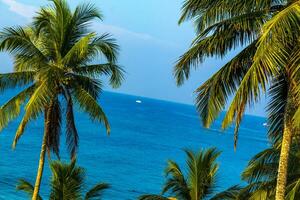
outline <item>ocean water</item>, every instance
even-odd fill
[[[176,160],[183,168],[185,165],[185,155],[182,149],[189,148],[196,150],[209,147],[217,147],[222,153],[218,160],[220,167],[218,178],[218,190],[224,189],[232,185],[240,183],[240,174],[251,157],[268,146],[266,130],[263,126],[265,119],[260,117],[246,116],[241,125],[237,152],[233,150],[233,128],[221,132],[220,126],[221,121],[217,120],[210,129],[203,128],[193,106],[115,93],[104,92],[101,100],[101,104],[107,114],[112,128],[111,135],[107,137],[103,127],[90,121],[87,114],[76,112],[76,123],[78,128],[80,141],[78,156],[78,165],[85,168],[87,176],[86,185],[87,189],[99,182],[106,182],[111,184],[111,188],[105,192],[104,200],[124,200],[135,199],[140,195],[147,193],[159,193],[164,182],[163,170],[168,159]],[[37,168],[43,129],[42,120],[37,120],[32,122],[20,140],[15,151],[10,148],[19,119],[10,124],[0,135],[0,200],[19,200],[29,198],[23,193],[15,190],[18,179],[24,178],[34,183]],[[50,170],[46,162],[41,189],[41,196],[48,197]],[[61,157],[67,162],[68,158],[63,142],[65,138],[62,134]],[[0,97],[1,104],[8,99],[12,92],[8,92]],[[137,99],[142,100],[141,104],[136,103]]]

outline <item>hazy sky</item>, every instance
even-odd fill
[[[191,104],[193,103],[193,91],[229,59],[234,53],[233,51],[228,57],[223,60],[219,60],[210,58],[195,71],[187,82],[179,88],[175,84],[172,72],[174,64],[180,55],[188,48],[190,43],[194,36],[193,27],[191,23],[186,23],[178,27],[177,21],[180,14],[180,8],[183,0],[92,0],[86,2],[92,2],[101,10],[104,16],[104,22],[96,21],[93,25],[93,29],[99,33],[110,32],[117,40],[121,47],[119,59],[119,64],[123,66],[127,72],[125,81],[121,88],[113,91],[124,93]],[[48,4],[50,1],[42,0],[0,0],[0,27],[16,25],[23,25],[29,23],[31,18],[39,6]],[[12,70],[12,62],[9,56],[4,53],[0,53],[0,68],[1,72],[7,72]],[[248,113],[259,115],[264,115],[264,103],[260,103],[255,109],[250,109]],[[70,4],[73,8],[78,4],[87,1],[77,0],[69,0]],[[113,90],[106,86],[105,90]]]

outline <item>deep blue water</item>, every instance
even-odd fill
[[[219,158],[220,168],[218,178],[218,189],[222,190],[234,184],[240,183],[240,173],[253,155],[267,147],[266,129],[261,125],[265,122],[264,118],[249,116],[245,117],[241,126],[237,152],[233,151],[233,128],[229,129],[224,132],[220,130],[220,120],[215,123],[210,130],[202,128],[198,117],[193,106],[127,95],[104,92],[102,98],[101,103],[110,121],[112,129],[110,137],[106,136],[104,128],[98,124],[92,123],[84,113],[76,113],[76,120],[80,138],[80,144],[78,156],[78,164],[86,169],[87,175],[87,188],[98,182],[106,182],[111,184],[112,188],[107,190],[104,200],[112,200],[135,199],[140,195],[146,193],[159,193],[164,180],[163,172],[167,159],[174,159],[184,167],[185,155],[181,149],[189,148],[196,150],[214,146],[223,152]],[[26,195],[15,190],[16,181],[20,178],[25,178],[34,183],[37,168],[43,129],[43,124],[41,120],[33,121],[19,142],[15,151],[10,148],[19,120],[15,120],[0,135],[0,199],[11,200],[27,199]],[[50,174],[48,164],[46,162],[41,191],[42,196],[46,197],[49,189],[48,183]],[[12,94],[10,92],[0,98],[1,105]],[[65,161],[68,157],[62,143],[62,157]],[[136,103],[137,98],[141,100],[141,104]]]

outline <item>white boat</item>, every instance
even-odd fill
[[[140,100],[136,100],[136,103],[140,103],[139,104],[143,102]]]
[[[263,126],[267,127],[269,125],[266,123],[267,122],[263,123]]]

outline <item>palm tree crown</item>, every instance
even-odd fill
[[[9,122],[21,114],[21,108],[25,103],[25,112],[16,133],[13,143],[14,148],[22,135],[28,123],[44,113],[44,133],[34,193],[32,199],[36,200],[40,185],[44,166],[45,152],[48,151],[48,156],[52,150],[59,158],[60,135],[62,122],[66,122],[66,144],[73,160],[75,158],[78,145],[78,135],[74,118],[73,104],[76,104],[89,115],[92,120],[104,124],[109,134],[110,128],[106,115],[97,101],[101,92],[102,82],[98,79],[102,75],[109,76],[111,86],[119,87],[123,79],[123,69],[116,64],[118,51],[118,46],[108,33],[100,35],[90,31],[89,27],[93,19],[103,19],[101,14],[92,4],[83,4],[78,6],[72,12],[65,0],[52,0],[52,5],[41,8],[29,26],[23,27],[9,27],[0,32],[0,50],[6,50],[14,56],[14,72],[6,74],[0,74],[0,92],[9,88],[22,88],[23,90],[0,107],[0,130],[7,126]],[[99,58],[103,59],[98,63]]]
[[[201,200],[211,196],[215,192],[217,175],[218,170],[219,166],[216,160],[221,153],[214,148],[211,148],[207,150],[202,150],[196,153],[190,150],[185,150],[187,157],[186,161],[187,169],[187,173],[186,175],[175,161],[169,160],[166,167],[165,172],[167,180],[163,187],[162,194],[169,194],[177,199],[182,200]],[[169,199],[173,198],[168,198],[158,195],[144,195],[139,198],[142,200]]]
[[[68,164],[62,163],[58,161],[54,161],[50,164],[52,175],[50,183],[51,187],[49,200],[58,200],[56,199],[62,200],[92,200],[101,199],[104,190],[109,188],[109,185],[105,183],[99,183],[94,186],[89,190],[84,193],[85,189],[85,185],[84,181],[86,177],[84,169],[76,166],[75,160]],[[33,187],[27,180],[21,179],[17,186],[17,190],[21,190],[24,191],[31,197],[33,193]],[[39,196],[39,200],[43,200],[41,196]]]
[[[233,49],[244,48],[202,85],[196,89],[196,105],[205,127],[209,127],[226,105],[231,96],[234,96],[223,120],[222,127],[225,128],[235,121],[234,146],[236,148],[238,136],[238,129],[247,106],[259,101],[262,93],[267,92],[274,93],[268,107],[269,119],[272,123],[270,127],[271,137],[276,137],[282,141],[281,150],[281,158],[279,162],[277,186],[277,199],[283,200],[285,195],[285,186],[287,177],[288,159],[290,147],[293,137],[300,131],[296,128],[300,123],[300,83],[299,62],[300,8],[300,0],[224,0],[220,1],[208,0],[186,0],[183,5],[181,17],[179,23],[192,19],[195,23],[197,35],[188,51],[181,56],[174,70],[175,77],[178,85],[183,84],[184,80],[189,78],[191,67],[196,67],[208,57],[218,57],[222,58]],[[274,125],[284,127],[281,132],[273,132]]]
[[[78,143],[78,137],[74,119],[73,106],[74,103],[78,104],[80,108],[89,114],[92,120],[103,122],[108,132],[110,131],[109,123],[101,107],[97,102],[101,90],[102,84],[98,77],[102,75],[106,75],[110,76],[110,83],[115,87],[119,86],[123,78],[123,71],[119,66],[115,64],[117,58],[118,46],[109,34],[98,35],[88,29],[92,19],[97,18],[102,19],[102,16],[98,10],[90,4],[84,4],[77,7],[73,13],[64,0],[53,0],[53,6],[43,8],[38,12],[31,25],[26,27],[15,27],[5,28],[0,34],[0,49],[8,51],[14,56],[14,73],[0,74],[0,87],[1,91],[6,89],[20,87],[24,89],[21,92],[12,98],[1,107],[0,114],[0,130],[7,126],[8,122],[16,118],[20,113],[22,104],[25,104],[25,112],[22,120],[17,130],[13,145],[15,147],[18,140],[22,135],[28,122],[36,118],[44,111],[47,122],[45,128],[51,130],[50,134],[47,138],[47,147],[58,154],[59,140],[59,135],[62,118],[61,114],[64,107],[66,111],[66,130],[67,141],[70,152],[74,157]],[[104,58],[104,64],[94,64],[94,59],[100,57]]]

